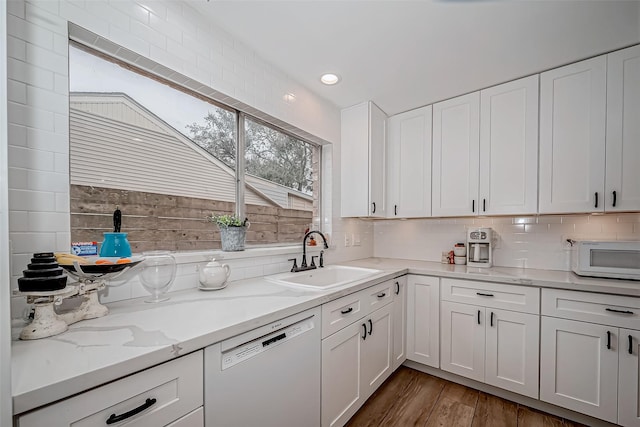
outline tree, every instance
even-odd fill
[[[311,145],[260,123],[247,119],[245,121],[245,135],[246,149],[245,160],[247,173],[285,186],[311,195],[313,189],[312,174],[312,167],[313,149]],[[203,124],[194,123],[187,126],[193,141],[229,166],[235,169],[236,149],[236,123],[234,114],[223,109],[217,109],[208,113]]]

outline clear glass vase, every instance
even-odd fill
[[[151,298],[144,302],[155,303],[168,300],[170,298],[165,295],[169,289],[174,280],[177,268],[175,259],[169,251],[152,251],[143,253],[144,260],[139,277],[142,286],[151,294]]]

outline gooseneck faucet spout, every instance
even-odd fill
[[[309,236],[313,234],[317,234],[322,238],[323,242],[324,249],[328,249],[329,247],[327,241],[325,237],[321,232],[316,230],[313,230],[306,233],[303,239],[303,254],[300,269],[303,269],[307,267],[306,254],[306,243]]]

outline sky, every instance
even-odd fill
[[[123,92],[168,123],[183,134],[189,136],[186,125],[195,122],[205,125],[205,118],[210,110],[219,108],[160,83],[154,80],[125,69],[113,63],[74,47],[70,46],[69,54],[70,92]]]

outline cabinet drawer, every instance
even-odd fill
[[[395,280],[391,280],[372,287],[365,290],[367,292],[369,305],[368,314],[387,304],[393,301],[393,297],[395,290]]]
[[[149,369],[48,406],[20,416],[18,420],[18,427],[33,427],[66,426],[83,427],[107,425],[106,421],[111,417],[121,415],[148,406],[136,414],[126,418],[127,421],[116,422],[112,425],[143,426],[165,426],[203,405],[203,359],[202,350]]]
[[[442,278],[441,281],[441,299],[449,301],[470,304],[534,314],[539,314],[540,305],[539,288],[493,283]]]
[[[368,289],[366,289],[340,298],[325,304],[322,307],[322,339],[349,325],[369,312]]]
[[[550,289],[542,289],[542,314],[548,316],[575,320],[640,330],[640,298],[575,291]]]

